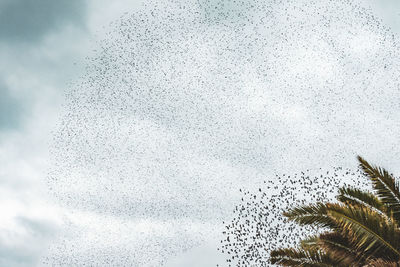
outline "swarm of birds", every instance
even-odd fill
[[[315,174],[312,170],[308,170],[290,175],[276,175],[275,179],[264,182],[265,186],[255,191],[239,189],[243,196],[240,203],[233,210],[235,217],[229,222],[224,223],[225,228],[223,232],[224,238],[221,242],[220,251],[225,254],[228,266],[271,266],[268,260],[270,251],[278,248],[292,246],[311,234],[316,234],[319,230],[311,227],[301,227],[285,218],[282,213],[290,208],[308,203],[323,202],[333,200],[338,188],[346,184],[354,185],[360,188],[369,188],[368,182],[359,170],[355,171],[347,168],[336,167],[331,170],[323,172],[319,169],[319,174]]]
[[[205,236],[214,236],[209,225],[230,215],[230,210],[237,197],[237,189],[247,183],[256,185],[267,175],[291,160],[296,170],[330,153],[325,162],[338,162],[350,147],[356,149],[366,146],[363,139],[371,137],[383,152],[398,146],[397,139],[387,137],[397,136],[399,107],[397,95],[399,86],[399,61],[398,41],[372,14],[357,5],[358,1],[348,0],[317,1],[307,0],[146,0],[143,7],[114,21],[104,38],[97,44],[93,56],[88,58],[86,71],[67,93],[65,106],[52,146],[52,168],[49,172],[48,185],[56,200],[67,209],[80,211],[90,215],[86,220],[78,213],[78,223],[69,225],[64,240],[55,245],[47,263],[52,266],[77,266],[81,263],[92,266],[161,266],[172,255],[179,254],[201,243]],[[281,229],[280,211],[295,199],[290,194],[304,192],[304,201],[312,200],[306,193],[308,187],[314,195],[315,182],[325,178],[311,176],[302,182],[297,181],[307,173],[270,179],[257,193],[243,192],[243,203],[236,212],[242,218],[228,226],[225,251],[237,256],[243,266],[256,260],[262,265],[267,254],[263,245],[292,240],[282,235],[296,228]],[[138,230],[137,220],[145,220],[145,231]],[[240,224],[242,235],[232,231]],[[317,184],[330,188],[328,181]],[[246,248],[243,242],[259,249]],[[256,217],[244,216],[248,211]],[[268,207],[257,213],[259,207]]]

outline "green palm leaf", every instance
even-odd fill
[[[363,191],[359,189],[350,187],[340,187],[339,190],[339,194],[337,197],[338,200],[344,204],[356,206],[364,206],[372,209],[379,213],[383,214],[390,218],[393,216],[387,209],[383,202],[377,197],[373,194],[369,192]]]
[[[342,262],[348,266],[359,266],[365,264],[365,258],[361,251],[357,250],[354,245],[348,237],[341,234],[337,232],[330,232],[321,234],[318,238],[318,246],[325,251],[327,251],[334,257],[338,259]]]
[[[329,253],[332,257],[336,259],[343,264],[347,266],[358,266],[366,262],[364,257],[363,257],[361,252],[356,250],[351,242],[348,238],[337,232],[327,232],[319,235],[312,236],[305,239],[301,241],[301,248],[306,250],[315,249],[322,249],[325,253]]]
[[[360,163],[360,166],[364,172],[370,179],[372,181],[373,187],[377,194],[379,198],[388,208],[392,212],[394,217],[399,224],[400,222],[400,198],[399,183],[395,180],[393,176],[388,173],[384,168],[376,167],[371,165],[364,159],[360,156],[357,157]]]
[[[323,227],[334,228],[336,227],[336,223],[327,213],[328,209],[326,204],[318,202],[318,203],[306,206],[302,206],[291,209],[288,211],[283,213],[284,216],[300,225],[311,225]]]
[[[351,241],[357,250],[363,251],[364,255],[373,256],[396,261],[400,259],[400,234],[397,225],[388,220],[387,220],[378,213],[370,209],[363,207],[345,206],[338,204],[326,204],[329,208],[328,215],[334,219],[338,226],[338,230],[344,235],[351,237]]]
[[[270,255],[270,264],[278,264],[282,266],[291,266],[314,267],[338,267],[345,266],[338,260],[334,258],[320,250],[316,249],[304,249],[302,248],[298,249],[288,248],[273,250]]]
[[[327,227],[344,235],[351,236],[351,241],[354,242],[355,248],[362,251],[367,255],[381,254],[396,260],[400,255],[400,234],[396,224],[379,213],[365,206],[357,206],[327,203],[318,203],[313,205],[301,206],[290,210],[284,214],[288,219],[296,222],[301,225],[310,225]]]
[[[273,250],[270,255],[270,263],[285,266],[302,266],[306,267],[323,266],[356,266],[371,267],[392,266],[400,267],[400,186],[393,176],[384,169],[370,165],[366,160],[359,156],[360,167],[372,183],[373,193],[352,187],[341,187],[337,198],[341,203],[317,203],[293,208],[283,213],[288,219],[301,225],[307,225],[319,228],[327,228],[332,231],[316,235],[301,241],[301,246],[297,248],[288,248]]]
[[[368,263],[363,266],[364,267],[398,267],[400,266],[400,262],[387,261],[382,259],[375,259],[368,262]]]
[[[319,243],[318,242],[319,240],[319,236],[317,235],[313,236],[312,236],[305,239],[301,240],[300,245],[301,248],[308,249],[315,249],[319,247]]]

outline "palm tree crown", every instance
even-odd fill
[[[393,176],[384,169],[371,165],[362,157],[358,156],[361,170],[372,183],[372,193],[349,186],[340,188],[336,203],[325,203],[319,202],[314,204],[292,208],[283,214],[290,220],[302,226],[309,225],[323,229],[322,233],[302,241],[298,248],[284,248],[273,250],[270,254],[270,263],[284,266],[325,267],[372,266],[400,266],[400,197],[399,184]]]

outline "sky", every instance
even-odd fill
[[[130,266],[214,266],[224,258],[216,251],[222,220],[228,219],[240,196],[238,187],[255,188],[265,179],[273,179],[275,173],[341,165],[356,167],[355,154],[359,154],[398,173],[397,133],[400,127],[398,114],[400,6],[398,1],[362,1],[358,13],[345,1],[331,1],[326,6],[306,4],[302,1],[250,1],[245,3],[213,0],[195,1],[94,1],[72,0],[66,1],[0,0],[0,211],[0,266],[79,266],[84,264]],[[328,26],[318,16],[330,18]]]

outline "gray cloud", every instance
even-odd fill
[[[0,3],[0,41],[7,42],[33,42],[40,41],[47,33],[58,29],[63,25],[70,23],[73,24],[79,24],[83,22],[86,6],[85,1],[79,0],[63,0],[59,1],[47,0],[40,1],[30,0],[5,0]]]
[[[19,228],[23,229],[23,232],[8,233],[8,238],[0,238],[0,266],[14,266],[18,267],[33,266],[37,266],[40,260],[41,255],[46,248],[46,246],[56,230],[56,227],[51,223],[47,221],[28,218],[29,217],[19,216],[15,220]],[[20,242],[22,238],[25,242]]]
[[[250,8],[255,5],[255,0],[241,1],[243,2],[235,1],[213,0],[199,0],[198,3],[200,8],[198,9],[204,14],[202,15],[212,23],[231,20],[233,21],[242,20],[250,16],[254,15],[254,11]]]
[[[47,221],[41,220],[37,220],[22,216],[18,216],[16,219],[17,223],[21,226],[25,228],[28,232],[29,233],[36,237],[39,237],[46,238],[54,233],[55,229],[54,225]]]
[[[32,266],[35,262],[35,256],[28,252],[22,249],[16,249],[12,247],[8,247],[1,243],[0,244],[0,266],[17,266],[21,267],[26,266]]]
[[[383,23],[391,28],[394,32],[399,33],[400,31],[400,15],[399,11],[400,7],[400,2],[395,0],[378,1],[368,0],[370,1],[366,1],[366,5],[371,8],[374,14],[375,14],[380,18],[378,19],[382,19]]]
[[[0,101],[0,130],[14,129],[19,127],[21,124],[22,112],[23,108],[21,104],[10,92],[6,85],[0,82],[0,96],[1,94]]]

